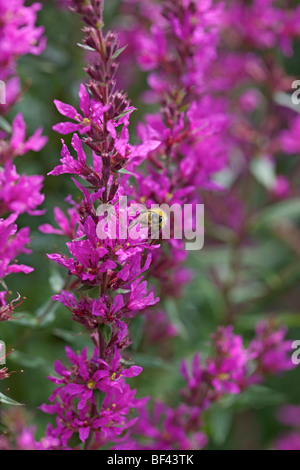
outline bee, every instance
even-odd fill
[[[148,238],[151,238],[151,244],[158,238],[161,231],[166,224],[167,220],[167,215],[162,209],[158,208],[154,208],[140,213],[135,220],[132,221],[129,226],[129,231],[133,227],[139,224],[141,229],[148,227]]]

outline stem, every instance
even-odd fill
[[[98,327],[98,331],[99,347],[99,358],[104,360],[105,356],[106,342],[105,341],[102,333],[100,327]]]
[[[93,436],[93,434],[92,430],[91,430],[89,435],[85,442],[84,446],[84,450],[89,450]],[[92,404],[91,411],[90,413],[91,417],[95,416],[97,413],[97,408],[95,404]]]
[[[108,64],[106,51],[105,46],[103,41],[102,32],[101,30],[97,30],[97,35],[99,42],[100,46],[99,53],[101,57],[102,61],[103,71],[104,80],[106,80],[107,75],[107,64]],[[108,133],[106,127],[108,119],[108,115],[106,110],[103,116],[103,131],[104,135],[103,148],[103,154],[107,155],[108,151]],[[104,177],[104,183],[103,202],[107,204],[108,194],[108,182],[110,174],[110,168],[109,170],[109,175]],[[108,86],[106,81],[105,82],[104,89],[103,104],[105,107],[108,103]]]

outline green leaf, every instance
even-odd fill
[[[131,290],[129,289],[125,289],[122,288],[118,289],[115,291],[117,295],[118,294],[126,294],[131,292]]]
[[[104,24],[100,19],[99,19],[96,26],[97,26],[97,29],[100,30],[103,28]]]
[[[271,225],[276,222],[278,223],[283,219],[295,219],[300,217],[300,198],[295,198],[293,199],[285,200],[267,207],[267,208],[261,211],[256,217],[254,221],[254,228],[259,228],[266,225]]]
[[[133,339],[133,342],[132,347],[134,350],[138,350],[144,336],[144,330],[145,316],[141,315],[137,315],[132,321],[130,327],[130,332]]]
[[[69,343],[77,343],[78,339],[78,335],[75,333],[71,331],[58,328],[54,328],[52,331],[53,335],[54,335],[60,338]]]
[[[276,179],[276,175],[274,165],[268,157],[264,156],[260,156],[255,158],[251,161],[250,168],[252,173],[258,182],[268,189],[272,188],[274,186]]]
[[[96,401],[97,409],[100,413],[105,396],[106,396],[105,393],[97,389],[95,390],[94,391],[94,396]]]
[[[93,290],[97,290],[98,294],[99,292],[99,286],[82,285],[82,286],[75,290],[75,292],[81,293],[82,292],[89,292],[89,293],[93,291]]]
[[[113,60],[117,58],[127,47],[127,45],[125,45],[125,46],[119,49],[113,54],[112,58]]]
[[[132,112],[132,109],[129,109],[123,112],[115,118],[117,120],[128,114]]]
[[[37,320],[40,325],[44,327],[48,325],[54,321],[55,319],[55,315],[56,311],[60,304],[59,302],[55,302],[51,299],[49,299],[48,302],[44,303],[36,312]]]
[[[226,440],[229,434],[231,428],[232,422],[232,410],[227,409],[223,409],[218,407],[210,410],[208,420],[208,425],[209,433],[211,437],[216,445],[222,445]]]
[[[129,171],[124,168],[120,168],[122,169],[116,171],[116,173],[123,174],[135,175],[133,173]]]
[[[141,353],[135,353],[133,354],[132,355],[132,359],[135,364],[142,367],[149,368],[170,370],[174,372],[174,364],[170,364],[158,357],[145,354]]]
[[[263,385],[253,385],[248,389],[239,394],[230,394],[223,397],[217,405],[225,409],[229,408],[235,411],[247,409],[252,408],[257,409],[264,408],[267,406],[277,406],[281,404],[286,402],[287,398],[284,393],[275,390]]]
[[[180,107],[178,111],[181,113],[185,112],[190,108],[190,104],[188,103]]]
[[[299,312],[292,313],[290,312],[275,312],[277,313],[269,312],[264,312],[260,314],[251,314],[237,317],[236,324],[237,329],[243,331],[253,331],[256,325],[260,322],[269,318],[278,326],[283,325],[287,326],[289,328],[293,328],[300,327],[300,316]]]
[[[184,324],[181,319],[177,303],[174,299],[169,298],[165,300],[164,306],[169,318],[174,325],[178,328],[179,333],[183,339],[188,339],[189,335],[185,325]]]
[[[18,402],[8,397],[2,393],[0,393],[0,405],[5,404],[17,406],[24,406],[24,404]]]
[[[252,385],[249,389],[245,391],[241,394],[237,396],[236,404],[243,407],[252,407],[257,409],[262,408],[266,406],[273,406],[278,405],[284,403],[286,398],[284,394],[265,386],[261,385]]]
[[[51,264],[51,273],[49,277],[49,282],[52,289],[54,293],[60,293],[65,283],[65,281],[60,272],[57,268],[56,266]]]
[[[234,172],[231,169],[227,168],[216,173],[213,178],[214,182],[215,182],[227,188],[230,188],[233,184],[236,178],[236,176]]]
[[[230,300],[236,304],[247,302],[263,296],[266,292],[265,286],[259,282],[255,280],[250,280],[244,285],[238,286],[231,290]]]
[[[4,130],[6,132],[10,134],[12,132],[12,128],[9,122],[2,116],[0,116],[0,128]]]
[[[85,44],[77,43],[78,46],[83,49],[89,51],[95,52],[96,50],[93,48]]]
[[[111,336],[111,326],[109,325],[102,324],[98,326],[102,334],[104,339],[106,342],[107,344],[110,340]]]
[[[32,316],[32,315],[27,313],[17,312],[18,318],[16,318],[9,320],[11,324],[12,323],[22,326],[35,327],[39,326],[39,323],[37,318]]]
[[[201,251],[201,257],[195,256],[191,261],[195,269],[199,266],[199,262],[205,268],[210,267],[213,265],[228,265],[230,261],[230,257],[231,253],[229,247],[219,247],[217,246],[212,248],[208,247]]]

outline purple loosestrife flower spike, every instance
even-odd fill
[[[93,63],[86,66],[89,82],[81,84],[79,92],[79,112],[71,105],[55,100],[56,109],[68,120],[54,126],[54,130],[62,134],[73,133],[71,144],[74,151],[70,152],[63,140],[60,164],[51,171],[50,175],[70,174],[77,190],[81,191],[81,201],[75,204],[72,200],[68,219],[59,208],[55,209],[55,221],[60,228],[56,229],[47,223],[40,227],[41,232],[62,234],[70,238],[66,244],[69,254],[56,253],[48,255],[49,259],[65,267],[70,279],[67,287],[52,298],[65,305],[72,314],[72,319],[82,325],[89,333],[95,347],[92,357],[88,360],[85,348],[78,357],[68,348],[66,352],[72,366],[67,368],[57,361],[54,370],[63,378],[49,377],[58,386],[50,398],[51,404],[42,406],[43,411],[57,415],[56,428],[49,427],[45,436],[58,439],[64,449],[75,432],[87,449],[102,447],[133,426],[136,419],[129,417],[130,408],[138,408],[146,402],[134,399],[135,392],[124,381],[141,373],[142,368],[126,362],[131,358],[124,352],[130,343],[128,324],[130,319],[148,306],[155,304],[158,300],[144,278],[144,274],[149,268],[155,247],[140,235],[135,240],[129,236],[99,237],[98,226],[105,216],[97,214],[97,205],[111,203],[116,209],[116,220],[119,225],[122,214],[128,215],[129,208],[119,208],[118,203],[120,197],[130,193],[127,178],[121,178],[121,170],[146,158],[147,154],[159,145],[160,141],[151,138],[147,139],[140,145],[130,145],[129,140],[129,118],[134,109],[129,103],[126,94],[116,89],[115,73],[118,65],[116,61],[120,51],[115,33],[103,31],[102,2],[97,0],[83,1],[73,1],[73,9],[80,14],[85,25],[83,43],[96,52]],[[87,157],[87,146],[92,150],[92,162]],[[88,295],[94,289],[94,295]],[[81,178],[80,184],[76,178]]]

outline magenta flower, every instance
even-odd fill
[[[72,140],[72,145],[78,155],[78,159],[76,160],[72,157],[68,149],[63,140],[62,141],[63,145],[61,155],[62,157],[61,162],[62,164],[58,166],[48,174],[54,175],[58,175],[66,173],[78,175],[83,176],[83,177],[89,174],[89,170],[86,164],[86,156],[83,150],[82,143],[77,134],[74,134]]]
[[[10,141],[10,146],[12,151],[12,155],[15,156],[23,155],[30,150],[37,152],[43,148],[48,140],[47,137],[41,136],[42,128],[38,128],[32,136],[26,141],[25,140],[26,125],[22,114],[18,113],[14,119],[12,125],[12,137]]]
[[[24,0],[15,0],[9,3],[5,2],[1,2],[0,7],[0,16],[4,19],[0,26],[1,42],[3,46],[0,63],[0,70],[1,68],[0,78],[5,79],[15,72],[16,65],[16,61],[21,55],[30,54],[39,55],[45,47],[46,40],[43,36],[44,28],[35,26],[37,15],[37,11],[42,7],[37,2],[29,6],[24,6]]]
[[[18,156],[23,155],[29,151],[32,150],[37,152],[43,148],[47,142],[47,138],[41,135],[42,131],[42,128],[38,128],[33,135],[26,140],[26,126],[25,122],[21,113],[18,113],[14,119],[12,123],[12,135],[9,141],[8,140],[0,139],[0,162],[3,164],[9,161]],[[8,138],[5,133],[3,137]]]
[[[293,428],[293,429],[281,434],[276,440],[274,444],[275,449],[280,450],[300,450],[300,437],[299,433],[300,417],[300,407],[296,405],[284,405],[278,410],[277,417],[280,423]]]
[[[279,199],[283,199],[288,197],[290,194],[290,184],[287,178],[283,176],[277,176],[273,187],[271,191],[274,196]]]
[[[300,437],[298,433],[294,431],[295,432],[290,432],[285,434],[278,438],[276,442],[275,441],[275,446],[276,450],[300,450]]]
[[[66,134],[76,132],[78,131],[81,134],[85,134],[91,130],[91,120],[95,121],[103,118],[103,113],[109,109],[109,106],[102,106],[94,101],[90,101],[89,95],[84,85],[81,84],[79,92],[80,104],[80,108],[83,115],[78,113],[75,108],[56,99],[54,102],[57,109],[62,115],[77,122],[77,123],[66,122],[62,122],[55,125],[53,129],[61,134]]]
[[[222,392],[226,391],[232,393],[239,393],[244,384],[246,376],[248,372],[247,367],[247,363],[251,357],[251,353],[245,349],[244,350],[242,337],[234,334],[232,325],[225,328],[220,327],[216,333],[212,337],[217,354],[215,358],[208,359],[207,364],[207,372],[212,375],[212,385],[218,392]]]
[[[30,215],[40,215],[44,213],[44,210],[37,210],[37,208],[44,200],[44,195],[40,192],[42,188],[42,184],[44,179],[42,176],[34,175],[30,176],[26,175],[19,175],[16,170],[16,168],[11,162],[7,162],[1,172],[0,170],[0,211],[3,215],[7,212],[14,212],[18,214],[26,212]]]
[[[160,298],[154,298],[153,291],[148,294],[147,289],[147,282],[142,280],[142,276],[133,281],[131,285],[131,292],[129,300],[126,306],[129,310],[133,311],[137,311],[145,308],[158,302]]]
[[[23,252],[27,254],[31,252],[26,246],[30,241],[28,228],[23,228],[18,231],[15,222],[17,215],[12,214],[5,220],[0,218],[0,278],[5,278],[8,274],[19,272],[30,273],[34,268],[22,264],[12,263],[12,260],[15,260],[18,255]]]
[[[249,4],[242,4],[235,2],[230,7],[227,12],[226,21],[228,27],[237,31],[237,36],[241,42],[253,44],[258,48],[272,48],[280,47],[286,55],[291,55],[292,50],[291,43],[293,36],[299,34],[299,26],[296,29],[294,25],[299,25],[299,8],[292,12],[287,8],[282,8],[273,1],[265,0],[261,2],[255,0]],[[245,23],[246,18],[251,18],[251,20]]]
[[[66,352],[71,363],[77,367],[75,372],[70,369],[66,369],[60,361],[56,361],[54,365],[55,371],[63,378],[49,377],[50,380],[57,384],[64,384],[64,391],[68,394],[80,398],[78,405],[79,410],[85,408],[87,400],[91,400],[94,404],[94,396],[95,388],[103,392],[108,393],[115,388],[122,390],[122,377],[133,377],[140,374],[142,370],[142,367],[132,366],[126,369],[120,364],[121,356],[118,350],[115,350],[113,358],[109,364],[101,359],[96,359],[95,353],[90,361],[87,360],[87,352],[86,347],[78,357],[70,348],[66,348]],[[57,388],[52,397],[57,396],[58,390]]]
[[[56,402],[49,405],[44,404],[40,407],[44,412],[57,415],[57,429],[49,427],[45,437],[59,438],[65,448],[74,432],[78,432],[80,440],[84,442],[89,436],[92,429],[96,434],[96,441],[98,433],[108,439],[112,439],[134,424],[135,420],[126,420],[131,408],[143,406],[146,400],[134,400],[135,391],[130,390],[129,386],[125,384],[124,377],[133,377],[139,374],[142,369],[136,366],[132,366],[126,369],[120,364],[121,354],[116,350],[110,365],[101,359],[97,358],[96,350],[91,359],[87,360],[87,349],[83,350],[80,355],[76,355],[70,348],[66,348],[66,353],[72,365],[67,369],[60,361],[55,361],[55,370],[62,378],[49,377],[49,379],[60,386],[49,399]],[[89,411],[95,404],[95,393],[97,389],[106,394],[101,408],[98,415],[93,416],[89,415]],[[79,399],[78,404],[74,407],[74,398]]]
[[[283,151],[288,154],[299,153],[300,150],[299,139],[298,140],[300,125],[300,117],[296,116],[291,123],[291,125],[288,129],[281,132],[280,139],[280,144]]]
[[[153,450],[184,450],[200,449],[204,448],[207,443],[207,438],[205,434],[199,430],[201,425],[199,418],[199,413],[183,405],[179,406],[175,409],[170,408],[160,402],[156,402],[154,408],[152,416],[143,406],[140,410],[140,418],[133,427],[131,434],[124,442],[120,441],[114,448],[119,450],[126,449]],[[138,439],[142,437],[141,443]]]
[[[297,405],[283,405],[278,411],[277,416],[279,421],[287,426],[298,427],[300,426],[300,407]]]
[[[14,309],[21,303],[14,305],[20,299],[20,295],[16,294],[16,299],[8,302],[9,292],[3,279],[10,274],[20,272],[29,273],[34,269],[23,264],[18,264],[16,257],[21,253],[31,253],[27,246],[30,242],[29,229],[25,227],[19,230],[16,222],[19,214],[39,215],[45,212],[37,209],[40,204],[44,201],[44,197],[41,193],[43,177],[35,175],[29,176],[25,174],[20,175],[12,162],[15,157],[22,155],[31,150],[38,151],[46,144],[47,138],[41,135],[42,128],[37,129],[32,136],[26,139],[26,125],[21,113],[17,113],[13,120],[8,134],[5,130],[0,132],[0,274],[1,282],[8,292],[1,292],[0,309],[0,316],[2,321],[9,320]],[[0,115],[7,113],[15,103],[21,97],[20,80],[16,73],[17,60],[24,54],[40,54],[45,47],[44,28],[36,26],[37,12],[40,8],[39,4],[35,3],[29,6],[24,6],[24,0],[15,0],[8,3],[0,0],[0,46],[1,50],[0,65],[0,79],[5,81],[5,105],[1,94]],[[7,122],[6,128],[10,127]]]
[[[179,335],[179,328],[169,320],[167,313],[163,310],[153,311],[150,309],[145,311],[146,317],[146,321],[144,327],[145,334],[147,334],[147,338],[151,344],[161,344],[164,349],[167,341]]]
[[[259,362],[259,366],[256,373],[259,377],[262,373],[267,374],[269,373],[274,374],[289,370],[295,367],[290,358],[292,340],[285,340],[286,332],[286,328],[282,327],[275,329],[270,322],[260,322],[256,328],[256,335],[250,344],[249,349]]]
[[[98,416],[91,418],[88,414],[89,408],[85,408],[81,410],[75,410],[72,406],[72,397],[64,392],[61,388],[58,393],[57,402],[53,405],[42,405],[40,408],[45,412],[51,414],[57,414],[56,427],[48,426],[45,438],[59,439],[60,443],[60,448],[68,448],[68,442],[74,433],[78,433],[79,437],[82,442],[86,441],[92,431],[95,432],[95,448],[98,448],[97,441],[101,444],[107,440],[111,440],[123,433],[123,431],[129,428],[134,424],[135,420],[127,417],[132,408],[143,406],[145,400],[136,400],[134,397],[135,391],[130,390],[129,386],[124,384],[122,391],[114,390],[106,395],[104,400],[102,409]]]
[[[69,218],[63,213],[59,207],[54,207],[54,217],[57,224],[60,228],[58,229],[53,227],[49,224],[44,224],[39,226],[39,230],[44,233],[53,234],[63,235],[73,240],[76,236],[76,229],[79,222],[79,217],[78,210],[75,206],[67,210]]]

